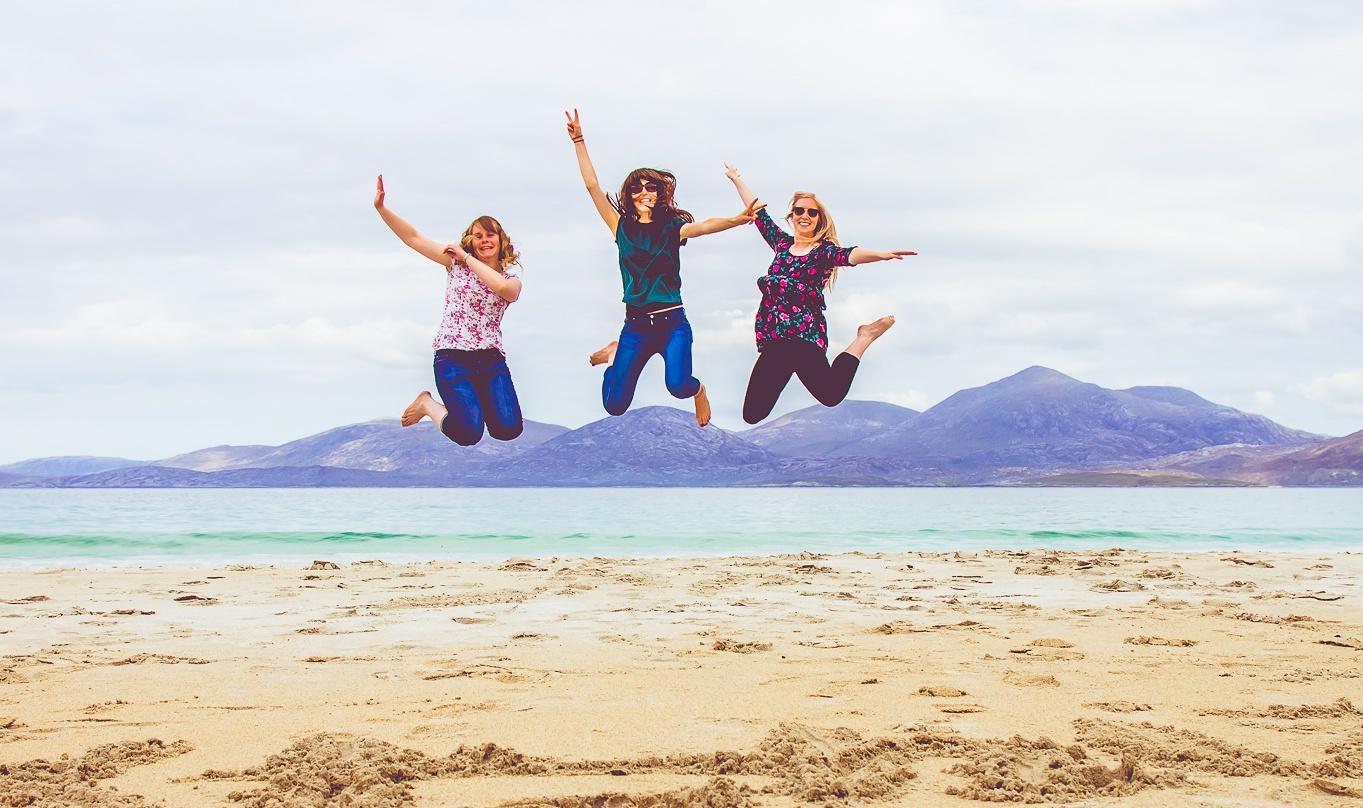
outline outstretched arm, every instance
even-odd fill
[[[913,251],[904,250],[878,251],[857,247],[850,252],[849,259],[849,265],[857,265],[888,260],[901,260],[906,256],[913,256],[918,254]]]
[[[745,206],[750,205],[759,198],[748,187],[741,177],[739,170],[734,166],[724,163],[726,169],[725,176],[731,180],[735,186]]]
[[[593,203],[602,219],[614,235],[618,225],[619,215],[601,187],[586,147],[578,112],[575,108],[571,116],[565,111],[568,133],[574,145],[579,168],[582,178]]]
[[[493,269],[465,250],[457,243],[443,246],[443,253],[447,259],[452,259],[469,268],[491,292],[509,302],[515,302],[518,298],[522,288],[521,280],[506,275]]]
[[[445,267],[449,267],[449,259],[444,253],[444,246],[421,234],[410,224],[385,206],[385,193],[382,176],[379,174],[374,205],[385,223],[406,245],[427,258]]]
[[[773,250],[779,251],[784,243],[788,245],[790,241],[789,235],[776,224],[767,213],[763,213],[755,219],[758,231]],[[738,169],[734,166],[725,163],[726,170],[725,174],[734,184],[745,205],[749,205],[757,201],[757,197],[748,187],[742,179]],[[754,210],[761,210],[765,205],[758,205]]]
[[[757,218],[756,213],[765,205],[754,199],[741,213],[733,217],[710,218],[699,222],[687,223],[680,229],[680,236],[683,240],[719,232],[752,222]]]

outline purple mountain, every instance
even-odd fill
[[[890,428],[905,425],[913,421],[920,413],[915,410],[881,402],[848,400],[832,408],[816,405],[793,412],[738,434],[746,440],[775,453],[799,457],[819,457],[838,452],[845,446]]]
[[[1289,429],[1268,419],[1210,402],[1184,389],[1165,387],[1136,387],[1125,390],[1112,390],[1080,381],[1050,369],[1038,366],[981,387],[959,391],[914,419],[843,447],[836,454],[891,458],[911,466],[969,473],[1012,468],[1082,468],[1104,463],[1134,461],[1221,444],[1237,443],[1278,446],[1306,445],[1323,437]]]

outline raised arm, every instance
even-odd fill
[[[759,233],[774,251],[778,251],[791,243],[790,236],[775,223],[767,213],[763,213],[755,219]],[[725,174],[734,184],[745,206],[757,201],[757,197],[748,187],[742,179],[738,169],[730,164],[724,163],[726,170]],[[761,210],[765,205],[759,205],[755,210]]]
[[[444,245],[422,235],[410,224],[385,206],[385,193],[382,175],[378,175],[374,205],[384,222],[405,244],[420,254],[444,267],[448,267],[450,262],[449,257],[444,254]]]
[[[888,260],[901,260],[906,256],[913,256],[918,254],[913,251],[904,250],[878,251],[857,247],[851,250],[848,261],[850,265],[857,265]]]
[[[731,180],[735,186],[745,206],[749,205],[759,198],[748,187],[741,177],[739,170],[734,166],[724,163],[726,169],[725,176]]]
[[[462,248],[460,244],[455,243],[443,246],[443,253],[447,259],[452,259],[469,268],[489,290],[509,302],[516,302],[522,289],[521,281],[517,278],[506,275],[490,267]]]
[[[683,240],[719,232],[752,222],[757,218],[757,211],[762,209],[765,205],[754,198],[746,207],[743,212],[733,217],[710,218],[699,222],[687,223],[680,229],[680,236]]]
[[[571,115],[566,112],[568,134],[573,142],[580,172],[588,193],[599,214],[614,236],[619,220],[619,214],[601,187],[586,147],[578,112],[576,107]]]

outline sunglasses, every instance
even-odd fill
[[[631,183],[628,187],[629,193],[639,193],[643,191],[658,191],[658,184],[652,181],[644,180],[645,181]]]
[[[792,214],[796,216],[807,216],[812,219],[817,219],[820,214],[820,210],[815,208],[807,208],[795,206],[791,210]]]

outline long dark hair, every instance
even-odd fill
[[[634,221],[638,221],[638,214],[632,202],[629,190],[630,185],[646,180],[656,183],[659,189],[652,217],[654,222],[665,222],[676,216],[688,223],[694,222],[694,215],[676,206],[675,197],[676,177],[670,172],[662,169],[646,168],[638,168],[628,174],[622,184],[618,196],[609,199],[621,217]]]

